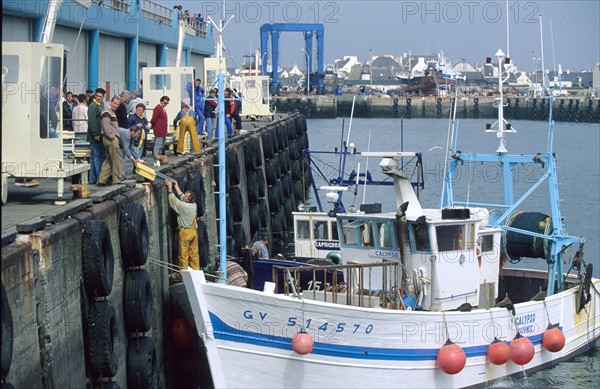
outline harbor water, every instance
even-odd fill
[[[358,151],[414,151],[422,153],[426,188],[421,192],[421,204],[427,208],[439,207],[442,186],[446,145],[449,124],[447,119],[352,119],[351,128],[349,118],[309,119],[307,123],[311,151],[332,151],[342,148],[342,127],[344,131],[343,141],[354,145]],[[600,277],[600,128],[599,124],[557,123],[554,133],[554,151],[557,157],[559,188],[562,214],[569,234],[585,237],[585,260],[594,264],[594,277]],[[513,377],[494,384],[495,388],[523,387],[528,388],[598,388],[600,381],[600,341],[592,351],[553,367],[533,373],[525,377]],[[501,172],[492,166],[470,167],[466,163],[454,178],[456,199],[492,203],[501,201],[503,197]],[[548,126],[547,122],[513,121],[512,125],[518,132],[507,134],[507,149],[510,154],[546,153]],[[485,124],[490,120],[466,119],[458,121],[458,150],[465,152],[494,153],[498,146],[497,134],[484,132]],[[343,195],[343,201],[346,208],[364,203],[382,203],[382,211],[395,211],[395,200],[391,186],[366,186],[366,194],[362,186]],[[522,167],[516,172],[514,180],[514,195],[515,201],[547,171],[541,165],[536,168]],[[351,156],[346,160],[345,179],[353,168],[364,172],[366,164],[375,181],[385,179],[378,166],[379,160]],[[521,205],[523,210],[549,213],[547,185],[542,184],[540,189]],[[313,153],[312,158],[316,159],[327,180],[339,176],[339,155]],[[516,266],[543,270],[547,266],[543,260],[525,259]],[[566,250],[564,269],[568,269],[577,247],[572,247]],[[312,190],[307,201],[309,205],[317,205]],[[327,184],[323,178],[316,178],[317,187]],[[416,182],[416,175],[411,180]]]

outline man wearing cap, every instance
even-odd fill
[[[178,136],[178,141],[175,154],[177,155],[183,153],[185,134],[189,133],[195,153],[201,153],[201,148],[198,139],[198,135],[196,132],[196,121],[197,117],[196,112],[192,111],[189,106],[184,102],[182,102],[180,111],[174,119],[173,124],[174,130],[176,130],[179,123],[180,130]]]
[[[196,79],[192,85],[191,81],[186,87],[187,92],[188,92],[191,104],[193,104],[196,113],[198,117],[196,131],[197,129],[197,135],[201,135],[203,131],[204,127],[204,105],[205,91],[201,84],[201,79]]]
[[[260,240],[256,242],[252,245],[251,252],[253,258],[256,259],[269,259],[268,245],[270,240],[268,236],[264,235],[262,240]]]

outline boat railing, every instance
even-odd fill
[[[151,20],[156,22],[160,24],[172,25],[173,17],[173,10],[163,6],[159,4],[149,0],[141,0],[141,14],[143,18]]]
[[[283,282],[282,288],[284,295],[295,295],[303,298],[339,304],[363,307],[380,307],[388,309],[405,309],[401,297],[402,271],[402,264],[398,262],[379,262],[366,264],[324,265],[288,267],[275,265],[272,267],[273,281],[275,285],[275,290],[280,290],[280,283]],[[300,284],[301,277],[307,285],[306,290],[301,290]],[[283,279],[277,276],[284,273]]]

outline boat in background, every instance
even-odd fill
[[[263,291],[207,282],[203,271],[183,270],[183,280],[198,334],[204,343],[214,387],[413,387],[417,382],[429,387],[477,387],[513,375],[518,375],[560,363],[592,348],[600,336],[600,279],[592,278],[593,266],[583,258],[584,238],[567,235],[559,205],[557,169],[553,146],[552,93],[547,93],[550,111],[546,152],[514,155],[507,152],[505,134],[517,132],[503,117],[503,72],[499,72],[498,122],[486,126],[485,131],[494,133],[501,143],[495,152],[487,154],[460,152],[458,146],[458,125],[449,128],[447,161],[440,208],[423,209],[399,159],[413,157],[419,153],[400,152],[364,154],[381,157],[381,172],[393,178],[397,209],[393,213],[336,214],[342,265],[316,266],[311,271],[343,270],[346,283],[308,291],[298,291],[298,272],[306,271],[306,266],[284,268],[285,279],[265,283]],[[468,187],[466,201],[455,199],[456,171],[464,164],[496,164],[503,173],[504,197],[502,204],[472,201]],[[513,199],[513,167],[524,164],[533,164],[546,172],[519,199]],[[547,187],[551,214],[519,210],[526,199],[540,187]],[[539,258],[548,264],[548,271],[504,267],[505,261],[518,262],[523,258]],[[569,246],[578,249],[566,274],[562,268]],[[280,293],[278,283],[283,282],[284,293]],[[498,50],[499,64],[505,55]]]

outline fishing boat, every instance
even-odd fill
[[[444,184],[439,208],[423,209],[399,159],[418,156],[416,152],[381,152],[362,155],[381,158],[381,172],[393,178],[397,209],[392,213],[336,214],[342,264],[312,267],[312,273],[336,268],[344,272],[345,283],[337,284],[335,279],[321,290],[302,290],[296,280],[306,267],[285,267],[286,279],[266,282],[262,291],[209,282],[202,271],[183,270],[183,280],[198,335],[204,344],[214,387],[340,387],[476,387],[513,375],[520,375],[560,363],[592,348],[600,336],[600,279],[592,278],[593,266],[583,258],[584,238],[568,235],[559,206],[557,166],[553,145],[554,129],[551,100],[546,151],[529,155],[508,153],[505,135],[517,132],[503,117],[503,71],[499,71],[498,121],[484,128],[500,140],[496,151],[488,154],[460,152],[456,121],[449,131]],[[463,201],[454,197],[456,171],[464,164],[495,164],[503,171],[504,200],[500,203]],[[513,171],[516,165],[533,164],[545,172],[522,196],[514,200]],[[520,209],[526,199],[541,188],[547,188],[551,214]],[[537,258],[547,264],[547,270],[536,270],[517,266],[522,258]],[[505,55],[499,50],[496,55],[501,63]],[[576,250],[573,258],[567,257],[568,250]],[[510,268],[506,262],[517,263]],[[280,293],[279,283],[285,282]]]

